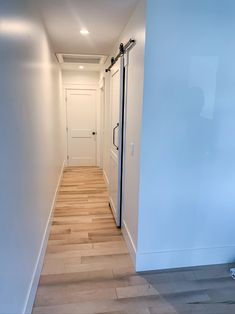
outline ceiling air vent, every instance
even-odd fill
[[[80,57],[74,56],[76,57],[72,56],[63,56],[63,59],[64,63],[78,63],[95,64],[100,64],[101,60],[101,58],[94,57],[90,58]]]
[[[57,58],[59,62],[59,63],[63,64],[67,63],[69,64],[73,63],[82,64],[90,64],[99,65],[103,64],[105,60],[105,56],[101,55],[88,55],[70,54],[57,54]]]

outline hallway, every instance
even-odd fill
[[[187,314],[191,313],[204,314],[230,314],[234,313],[234,281],[230,278],[228,265],[192,268],[181,270],[162,271],[138,274],[135,271],[120,229],[117,229],[108,204],[108,196],[101,169],[95,167],[69,167],[65,169],[57,198],[56,206],[48,245],[34,307],[33,314],[145,314]]]
[[[38,0],[1,0],[0,5],[0,66],[2,75],[0,79],[0,141],[1,145],[0,208],[0,314],[235,314],[235,239],[234,235],[235,203],[235,141],[231,135],[235,133],[235,63],[234,58],[235,0]]]
[[[132,262],[120,230],[116,228],[114,220],[108,204],[108,196],[101,169],[94,167],[69,167],[65,169],[59,191],[48,245],[34,307],[33,314],[53,314],[62,313],[66,314],[79,313],[97,313],[119,311],[113,313],[125,313],[120,310],[131,308],[131,313],[149,313],[142,308],[138,311],[140,305],[134,297],[130,302],[122,302],[128,295],[131,297],[152,294],[156,294],[150,286],[145,285],[146,281],[135,273]]]

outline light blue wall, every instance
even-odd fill
[[[148,0],[145,66],[145,79],[142,130],[140,196],[137,270],[163,268],[227,262],[235,259],[235,242],[234,231],[235,209],[235,37],[235,2],[231,0]]]

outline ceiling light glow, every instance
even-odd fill
[[[83,70],[84,68],[84,66],[79,66],[79,69]]]
[[[80,32],[82,35],[88,35],[89,33],[90,32],[86,29],[81,29]]]

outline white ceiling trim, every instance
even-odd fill
[[[98,55],[78,54],[69,54],[57,53],[56,56],[60,64],[62,69],[69,70],[75,70],[94,71],[100,71],[102,68],[107,58],[107,56],[102,55]],[[81,65],[84,69],[80,69]]]

